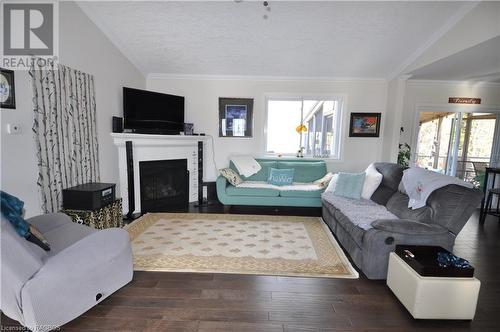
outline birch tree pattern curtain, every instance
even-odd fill
[[[99,171],[97,131],[96,124],[96,110],[94,80],[92,75],[58,64],[47,70],[42,70],[33,60],[33,65],[30,71],[33,93],[33,105],[34,117],[33,128],[39,173],[37,182],[41,200],[42,209],[45,213],[58,212],[62,205],[62,189],[89,182],[96,182],[100,180]]]

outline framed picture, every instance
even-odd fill
[[[184,131],[184,135],[193,135],[193,130],[194,126],[193,123],[184,123],[184,128],[183,126],[184,130],[182,131]]]
[[[253,137],[253,99],[247,98],[221,98],[219,100],[219,137]]]
[[[349,137],[379,137],[381,117],[381,113],[350,113],[350,122]]]
[[[0,108],[12,109],[16,109],[15,100],[15,88],[14,75],[14,71],[0,68]]]

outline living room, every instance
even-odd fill
[[[498,183],[493,176],[500,165],[500,31],[498,2],[351,2],[319,1],[82,2],[62,1],[53,5],[55,65],[39,60],[30,66],[20,62],[35,54],[38,59],[51,59],[41,52],[15,53],[2,52],[1,191],[21,199],[22,220],[67,210],[81,228],[89,217],[63,206],[64,190],[90,182],[112,184],[114,199],[119,200],[110,218],[120,219],[112,230],[80,231],[87,236],[115,237],[123,265],[86,270],[101,276],[103,291],[96,291],[83,273],[81,289],[68,288],[51,304],[15,289],[2,302],[2,328],[57,329],[70,330],[273,331],[446,330],[495,330],[498,324],[496,296],[498,292]],[[429,278],[440,279],[447,287],[434,292],[457,292],[457,305],[423,315],[399,292],[410,288],[408,278],[387,269],[398,245],[442,246],[474,266],[474,277],[415,277],[424,289]],[[142,164],[166,159],[185,160],[180,176],[184,178],[183,208],[159,202],[147,209]],[[134,98],[145,98],[157,96],[182,98],[180,126],[172,132],[148,131],[131,123]],[[51,251],[40,253],[44,265],[63,253],[87,250],[75,231],[64,241],[65,252],[50,235]],[[432,188],[422,206],[407,207],[411,192],[399,190],[412,175]],[[262,232],[239,243],[236,231],[249,232],[248,226]],[[10,263],[9,254],[2,234],[2,271]],[[3,14],[31,10],[2,3]],[[43,234],[52,223],[50,219],[32,222]],[[276,180],[286,179],[294,168],[291,183],[275,185],[271,172],[276,170]],[[72,258],[58,266],[62,272],[76,267]],[[13,287],[2,272],[2,293]],[[226,244],[213,229],[220,229],[232,240]],[[351,201],[353,185],[364,206]],[[126,262],[128,247],[132,249],[133,269]],[[48,269],[45,265],[15,287]],[[47,311],[41,315],[34,300],[40,300]],[[12,42],[16,35],[3,32],[3,39]],[[95,258],[103,250],[94,240]],[[102,228],[100,217],[95,217],[93,227]],[[20,307],[20,296],[33,308]],[[421,306],[438,300],[424,297]],[[349,192],[339,193],[345,180]],[[396,224],[390,221],[394,215],[403,220]],[[351,225],[337,215],[357,221]],[[424,217],[431,222],[410,223]],[[139,115],[149,113],[136,106]],[[241,169],[255,167],[253,174]],[[66,284],[63,272],[58,283]],[[34,30],[33,36],[46,36]],[[75,155],[64,155],[65,148]]]

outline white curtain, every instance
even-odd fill
[[[62,203],[62,189],[88,182],[99,181],[98,143],[97,138],[95,92],[93,76],[63,65],[55,65],[48,70],[42,70],[33,60],[33,65],[30,71],[33,93],[33,106],[34,116],[33,129],[39,169],[38,184],[41,200],[42,210],[46,213],[56,212],[60,210]]]

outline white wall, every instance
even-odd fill
[[[186,117],[185,121],[194,123],[195,132],[203,132],[213,136],[215,141],[215,156],[218,168],[227,167],[230,154],[249,154],[260,157],[264,152],[265,100],[267,95],[322,96],[346,95],[346,101],[342,129],[342,144],[341,161],[328,161],[329,169],[333,171],[359,171],[365,169],[368,164],[381,159],[384,125],[385,118],[382,114],[382,129],[380,138],[348,138],[348,116],[350,112],[380,112],[385,113],[387,90],[386,81],[376,80],[328,81],[300,80],[284,80],[256,78],[240,79],[236,78],[194,77],[173,77],[162,75],[149,75],[147,82],[147,88],[159,92],[182,95],[186,97]],[[254,98],[254,138],[218,138],[218,97],[243,97]]]
[[[71,2],[61,2],[59,6],[59,37],[60,59],[61,63],[94,75],[95,79],[100,166],[101,181],[118,183],[118,153],[110,138],[111,126],[111,119],[113,115],[122,116],[122,100],[121,89],[123,85],[142,88],[146,85],[144,77],[83,13],[77,5]],[[19,197],[25,201],[26,217],[33,216],[40,212],[38,193],[36,183],[38,173],[32,133],[31,129],[33,120],[31,99],[32,93],[27,71],[16,71],[15,76],[17,110],[1,110],[1,185],[2,189]],[[8,135],[6,129],[8,123],[21,124],[22,131],[21,135]]]
[[[452,82],[430,81],[408,80],[405,94],[405,98],[402,116],[402,125],[406,130],[401,136],[400,141],[408,143],[413,147],[416,136],[418,134],[417,105],[425,104],[442,105],[448,105],[448,97],[468,97],[481,98],[481,106],[500,108],[500,84],[473,82]]]
[[[388,82],[387,95],[387,110],[386,123],[385,121],[386,128],[384,132],[384,139],[382,153],[382,160],[390,162],[397,162],[397,157],[399,149],[400,133],[405,92],[406,92],[406,88],[407,76],[396,78]]]

